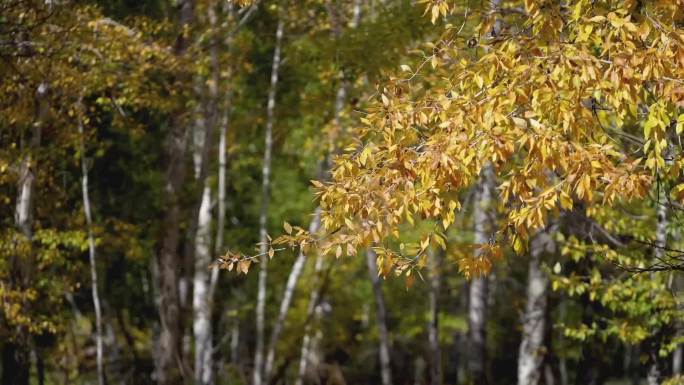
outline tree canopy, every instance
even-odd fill
[[[684,383],[682,309],[684,258],[681,213],[684,208],[684,2],[680,0],[300,0],[144,0],[7,0],[0,2],[0,320],[1,379],[2,385],[57,384],[356,384],[581,385],[647,381],[648,385]]]

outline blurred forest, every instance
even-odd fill
[[[684,234],[679,221],[684,209],[684,1],[673,0],[0,0],[0,313],[1,385],[88,384],[233,385],[244,384],[521,385],[682,384]]]

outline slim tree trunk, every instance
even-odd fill
[[[33,171],[36,167],[32,152],[40,145],[41,140],[42,128],[47,118],[48,108],[47,101],[48,83],[41,83],[36,90],[36,99],[38,107],[36,113],[36,118],[28,145],[28,153],[21,162],[19,172],[19,181],[15,211],[15,226],[27,239],[31,240],[33,235],[33,207],[35,176]],[[28,281],[28,276],[23,278]]]
[[[237,318],[233,322],[231,326],[230,349],[230,362],[235,365],[239,364],[239,346],[240,331],[239,322]]]
[[[182,117],[183,111],[179,110],[175,112],[167,139],[166,147],[167,167],[165,179],[165,197],[166,211],[164,215],[160,240],[160,250],[158,256],[159,300],[159,311],[161,326],[156,362],[157,366],[156,375],[159,385],[174,385],[183,383],[184,371],[183,357],[180,353],[181,337],[181,320],[179,294],[179,268],[182,262],[178,252],[181,215],[180,193],[185,177],[185,161],[187,134],[187,125]],[[180,4],[180,19],[179,23],[181,30],[192,25],[194,16],[194,0],[183,0]],[[176,56],[183,56],[189,44],[184,31],[177,36],[175,51]]]
[[[664,186],[658,181],[657,221],[654,254],[656,260],[659,261],[665,256],[665,249],[667,245],[668,209],[666,192]],[[650,360],[649,367],[647,374],[647,385],[660,385],[663,378],[663,372],[662,363],[659,354],[659,335],[662,333],[658,332],[649,345],[649,356]],[[652,279],[655,274],[651,273]]]
[[[85,157],[85,141],[82,115],[84,109],[80,100],[78,101],[78,129],[81,137],[80,148],[80,158],[82,177],[81,181],[83,205],[87,229],[91,283],[91,294],[95,313],[97,376],[99,385],[104,385],[105,381],[104,377],[103,346],[102,314],[98,289],[98,281],[96,257],[96,249],[93,228],[91,205],[89,196],[88,169],[87,161]]]
[[[157,377],[159,384],[164,385],[182,384],[180,369],[181,365],[180,344],[181,343],[179,289],[178,285],[180,260],[178,253],[179,235],[179,229],[181,217],[181,209],[178,195],[184,178],[184,158],[186,137],[184,128],[174,128],[170,134],[168,150],[169,161],[166,179],[166,194],[167,208],[163,222],[163,233],[158,262],[159,292],[160,299],[159,308],[161,323],[161,330],[159,338]]]
[[[682,366],[684,347],[682,344],[678,344],[675,349],[672,356],[672,376],[680,375],[682,371]],[[671,271],[670,282],[670,289],[677,296],[681,294],[682,279],[680,274]],[[675,322],[675,338],[681,338],[684,332],[681,322]],[[677,232],[673,235],[678,238],[675,241],[679,240],[679,233]]]
[[[441,287],[441,267],[442,249],[432,252],[429,258],[430,270],[430,286],[429,297],[430,319],[428,325],[428,332],[430,351],[430,385],[440,385],[442,380],[441,353],[441,349],[439,339],[439,295]]]
[[[376,254],[371,250],[367,250],[366,257],[369,277],[371,281],[376,305],[376,317],[380,339],[379,352],[381,371],[382,385],[392,385],[390,358],[390,345],[386,319],[386,311],[382,289],[376,261]]]
[[[549,230],[537,234],[531,242],[531,249],[528,276],[527,301],[523,321],[523,334],[519,350],[518,365],[518,385],[538,385],[541,381],[543,373],[544,352],[545,316],[547,307],[548,287],[548,277],[541,268],[541,257],[555,252],[555,244]]]
[[[275,352],[276,346],[282,332],[287,314],[289,310],[297,283],[306,261],[306,255],[301,249],[291,271],[287,281],[281,302],[278,317],[272,331],[268,348],[264,372],[264,379],[268,382],[271,376],[275,359]],[[313,234],[318,231],[320,224],[321,207],[317,208],[309,226],[309,232]]]
[[[215,246],[214,251],[217,256],[223,254],[226,208],[226,194],[227,142],[227,137],[230,121],[230,116],[232,108],[232,87],[230,83],[232,72],[232,66],[228,65],[226,83],[228,83],[224,99],[223,117],[220,126],[218,156],[217,214]],[[209,298],[212,299],[218,282],[218,277],[219,269],[212,269],[210,283]],[[232,1],[227,4],[228,19],[231,24],[234,22],[234,5]],[[225,42],[227,51],[230,51],[233,44],[233,33],[229,33]],[[215,73],[219,71],[218,64],[213,69]]]
[[[469,287],[468,332],[468,341],[467,374],[472,383],[476,385],[488,384],[486,372],[486,314],[489,282],[485,275],[471,280]],[[494,220],[493,204],[492,204],[495,185],[493,166],[489,163],[481,170],[481,178],[477,187],[474,211],[475,243],[482,244],[490,242],[493,234]],[[500,20],[496,19],[491,33],[494,38],[500,30]],[[494,10],[499,7],[501,0],[491,0],[490,7]]]
[[[34,151],[40,146],[42,129],[47,119],[48,109],[48,83],[41,83],[37,88],[35,96],[37,108],[35,120],[31,131],[31,137],[26,147],[27,153],[20,162],[17,190],[17,196],[15,204],[15,227],[30,243],[33,236],[33,213],[35,186],[35,176],[34,171],[36,167],[34,155]],[[29,385],[30,353],[30,343],[31,337],[29,331],[24,327],[18,327],[15,331],[14,341],[7,341],[3,344],[2,355],[2,385]],[[12,277],[13,283],[22,289],[32,284],[33,270],[33,263],[31,259],[13,258],[12,267],[16,273],[16,277]]]
[[[209,266],[211,262],[211,188],[207,180],[205,182],[202,197],[195,243],[195,260],[193,286],[193,307],[194,311],[193,330],[195,345],[195,384],[208,385],[212,380],[212,346],[211,314],[210,301],[208,296],[209,286]]]
[[[282,17],[278,21],[276,33],[276,39],[273,57],[271,77],[267,106],[267,119],[265,137],[265,145],[262,174],[263,178],[262,185],[262,205],[259,219],[260,233],[260,251],[261,259],[258,284],[258,294],[256,310],[256,341],[253,378],[253,385],[261,385],[264,381],[264,333],[266,290],[269,258],[267,254],[269,248],[267,230],[268,209],[270,197],[270,183],[272,148],[272,133],[273,129],[277,87],[281,57],[281,49],[284,25]]]
[[[216,256],[223,254],[224,242],[225,223],[226,207],[226,177],[227,157],[226,153],[227,139],[227,134],[229,123],[229,111],[226,111],[221,127],[219,138],[218,163],[217,207],[216,232],[214,251]],[[212,269],[210,281],[209,300],[212,301],[218,281],[219,269]],[[226,109],[230,110],[231,106],[231,102],[227,94]]]
[[[485,368],[486,364],[486,316],[488,285],[488,280],[486,275],[470,280],[469,293],[468,326],[469,345],[467,363],[468,375],[473,384],[479,385],[487,384]],[[489,165],[482,169],[481,179],[477,187],[474,208],[475,243],[482,244],[490,242],[493,231],[493,195],[495,188],[493,167]]]
[[[468,374],[474,384],[486,384],[485,371],[485,363],[486,335],[485,331],[486,319],[486,300],[488,288],[488,282],[486,277],[474,278],[470,283],[469,292],[468,327],[469,325],[469,346],[467,359],[468,365]]]
[[[681,344],[679,344],[673,353],[672,369],[672,373],[673,375],[677,375],[681,374],[682,370],[682,363],[683,349]]]
[[[313,289],[310,294],[307,312],[307,320],[311,319],[316,311],[321,293],[321,276],[323,269],[324,260],[323,256],[319,253],[316,258],[314,269]],[[301,348],[300,358],[297,376],[295,381],[295,385],[302,385],[303,383],[304,377],[308,369],[310,352],[312,343],[311,330],[312,327],[311,322],[307,322]]]
[[[195,152],[197,174],[198,182],[203,185],[202,193],[196,217],[196,229],[194,243],[193,316],[193,332],[195,344],[195,360],[194,371],[195,383],[201,385],[209,385],[214,383],[212,355],[213,351],[212,330],[212,295],[213,291],[212,282],[217,279],[217,271],[210,272],[209,267],[212,260],[211,217],[211,187],[207,177],[209,168],[211,148],[213,144],[213,132],[218,123],[218,97],[219,69],[218,48],[216,3],[210,2],[207,6],[207,16],[211,29],[211,41],[210,54],[211,74],[207,89],[208,93],[207,104],[203,111],[205,115],[204,124],[197,127],[198,132],[196,136],[199,140]],[[225,134],[222,128],[222,133],[225,147]],[[225,190],[225,168],[223,184]],[[225,156],[225,148],[218,151],[223,151]]]

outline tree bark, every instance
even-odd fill
[[[518,385],[538,385],[542,380],[545,349],[544,345],[545,325],[545,317],[546,313],[549,281],[547,276],[541,268],[541,259],[543,255],[551,254],[555,252],[556,247],[550,231],[544,231],[536,234],[532,241],[528,274],[527,297],[526,309],[523,318],[523,334],[519,350],[518,365]]]
[[[159,303],[159,312],[161,325],[156,362],[156,372],[157,382],[161,385],[171,385],[182,384],[185,376],[183,359],[180,352],[181,344],[181,326],[179,292],[179,268],[182,262],[178,252],[181,214],[180,192],[185,179],[185,160],[187,136],[187,126],[182,116],[184,112],[180,110],[175,112],[166,144],[167,167],[165,179],[165,191],[166,211],[164,215],[160,240],[160,250],[158,255]],[[183,0],[180,5],[180,17],[179,24],[181,31],[192,25],[194,16],[194,0]],[[178,34],[175,47],[175,54],[183,57],[189,44],[184,31]]]
[[[164,216],[162,241],[158,262],[159,292],[160,299],[159,308],[161,323],[161,330],[159,340],[157,378],[158,382],[162,385],[182,384],[181,380],[180,329],[180,314],[179,291],[178,287],[180,259],[178,254],[179,232],[181,209],[178,195],[184,178],[184,159],[186,136],[184,131],[181,127],[172,129],[167,152],[169,156],[169,165],[167,170],[166,185],[167,210]]]
[[[240,331],[239,322],[237,318],[233,322],[231,326],[230,349],[230,362],[235,365],[239,365],[239,345]]]
[[[193,330],[195,345],[195,383],[202,385],[212,384],[212,338],[211,311],[209,293],[209,266],[211,262],[211,187],[206,180],[201,201],[195,244],[195,260],[193,286],[193,307],[194,311]]]
[[[35,194],[35,150],[40,146],[42,131],[48,116],[48,83],[41,83],[36,90],[35,98],[37,107],[35,120],[32,129],[31,137],[26,148],[27,153],[20,162],[14,220],[16,229],[25,237],[28,242],[32,242],[33,234],[33,213]],[[2,385],[29,385],[30,351],[31,335],[25,327],[18,327],[15,331],[14,340],[4,342],[2,354]],[[16,273],[16,277],[12,277],[13,283],[22,290],[32,284],[33,270],[33,257],[30,258],[14,258],[11,262],[12,268]]]
[[[211,187],[207,177],[209,168],[211,148],[213,143],[213,132],[219,122],[218,115],[218,84],[220,80],[220,71],[218,53],[217,22],[216,5],[213,1],[207,4],[207,16],[211,30],[211,41],[210,54],[211,74],[207,89],[208,93],[207,104],[203,111],[205,115],[204,124],[196,127],[198,143],[195,150],[197,180],[203,187],[196,218],[196,229],[194,243],[193,316],[193,332],[195,344],[195,364],[194,368],[195,383],[201,385],[209,385],[214,383],[213,369],[212,312],[212,298],[219,272],[214,268],[210,273],[209,266],[212,260],[211,217]],[[218,226],[222,229],[225,212],[225,148],[220,148],[219,152],[223,154],[223,166],[219,165],[219,178],[223,177],[219,191],[222,206],[219,211],[223,222]],[[220,146],[225,147],[225,125],[221,130],[221,141]],[[223,231],[219,229],[220,234],[223,238]]]
[[[276,94],[281,57],[281,49],[284,25],[283,17],[280,17],[277,25],[276,36],[267,106],[267,119],[265,137],[265,146],[262,173],[262,202],[259,220],[260,234],[260,253],[261,259],[258,284],[258,294],[256,310],[256,341],[253,378],[253,385],[262,385],[264,381],[264,326],[267,278],[268,274],[268,252],[269,248],[267,230],[268,209],[270,197],[270,183],[272,148],[272,134],[275,117]]]
[[[81,137],[80,148],[80,158],[82,177],[81,181],[83,205],[86,222],[89,254],[89,259],[91,279],[91,294],[95,313],[97,377],[99,385],[105,385],[103,346],[102,313],[98,291],[98,281],[97,268],[96,249],[93,228],[93,223],[90,198],[89,197],[88,167],[85,155],[85,141],[82,115],[84,110],[80,99],[78,105],[78,129]]]
[[[228,83],[224,101],[223,117],[220,126],[218,158],[217,212],[216,229],[216,234],[214,250],[216,255],[220,255],[223,253],[226,209],[226,194],[227,142],[227,138],[230,122],[230,116],[232,108],[232,89],[230,82],[232,74],[232,66],[228,65],[226,81]],[[218,282],[219,269],[213,269],[210,280],[209,298],[212,299]],[[228,19],[231,24],[234,22],[234,5],[232,1],[227,4]],[[225,42],[227,50],[230,51],[233,44],[233,33],[229,33]],[[213,70],[216,72],[220,69],[216,65]]]
[[[656,234],[654,253],[656,262],[662,260],[665,256],[665,249],[667,245],[668,210],[667,201],[667,197],[665,189],[660,180],[658,180],[658,184],[657,219]],[[660,385],[664,374],[661,360],[659,354],[660,336],[661,332],[659,331],[650,343],[649,350],[649,367],[647,373],[647,385]],[[655,278],[654,273],[650,273],[652,278]]]
[[[682,363],[683,349],[681,344],[679,344],[675,349],[673,353],[672,369],[672,373],[673,375],[677,375],[681,374],[682,370]]]
[[[469,343],[468,356],[467,360],[468,376],[473,383],[477,385],[487,384],[486,371],[486,327],[488,279],[485,275],[471,280],[469,287],[468,329]],[[493,232],[493,193],[495,189],[494,173],[491,164],[482,169],[481,179],[477,187],[473,213],[475,232],[475,243],[482,244],[490,242]]]
[[[382,289],[376,261],[376,253],[369,249],[366,254],[367,265],[369,277],[371,281],[373,291],[376,305],[376,317],[380,341],[379,346],[379,351],[382,385],[392,385],[390,357],[390,346],[389,337],[386,320],[386,311]]]
[[[486,330],[487,302],[489,287],[488,277],[481,276],[471,280],[469,287],[468,316],[468,339],[467,376],[474,385],[484,385],[488,383],[486,369]],[[482,244],[489,243],[493,234],[495,212],[493,212],[493,196],[496,187],[493,167],[490,163],[481,170],[481,177],[477,187],[474,205],[474,240],[476,244]],[[491,33],[494,38],[501,28],[501,21],[497,17]],[[493,10],[499,7],[501,0],[492,0],[489,7]]]
[[[442,251],[441,249],[431,253],[429,260],[430,268],[430,286],[429,297],[430,319],[428,325],[428,332],[430,351],[430,385],[440,385],[442,380],[441,349],[439,339],[439,296],[441,288],[441,275]]]

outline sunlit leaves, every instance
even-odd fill
[[[457,262],[465,274],[473,276],[488,271],[490,258],[478,258],[477,254],[490,255],[500,247],[510,246],[518,253],[526,253],[528,236],[564,211],[574,210],[579,201],[585,207],[646,199],[657,174],[676,176],[679,162],[666,161],[679,156],[681,148],[671,142],[683,125],[678,123],[681,81],[684,75],[684,33],[669,27],[675,14],[651,10],[648,16],[634,14],[628,4],[611,7],[580,0],[567,5],[572,12],[571,23],[562,16],[566,11],[556,2],[528,0],[521,3],[527,14],[507,13],[503,21],[507,28],[495,37],[481,36],[477,39],[463,39],[458,29],[448,27],[439,40],[425,45],[422,62],[414,72],[409,65],[400,66],[401,72],[411,74],[410,78],[392,78],[377,89],[376,97],[355,132],[360,141],[336,159],[330,183],[314,184],[323,209],[322,222],[326,232],[321,251],[337,255],[341,245],[342,254],[384,242],[389,251],[407,228],[432,220],[445,230],[452,225],[462,205],[458,195],[472,186],[486,164],[492,164],[498,183],[499,209],[505,212],[492,246],[482,246]],[[434,22],[457,12],[446,1],[424,1],[427,16]],[[491,10],[479,9],[480,14],[488,16]],[[682,191],[675,189],[672,193],[679,197]]]

